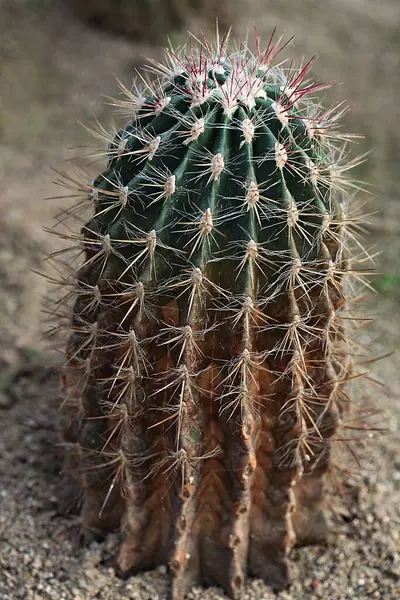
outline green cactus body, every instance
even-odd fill
[[[346,163],[334,111],[324,112],[310,97],[323,86],[304,82],[310,64],[296,72],[271,65],[280,50],[272,41],[264,54],[241,49],[229,54],[226,39],[213,48],[207,42],[187,54],[170,52],[168,66],[152,65],[160,78],[140,98],[131,93],[123,105],[131,110],[131,118],[108,147],[108,165],[90,187],[94,214],[81,230],[84,261],[78,270],[66,373],[68,426],[65,435],[72,448],[67,467],[82,488],[82,514],[85,531],[121,530],[123,537],[116,560],[118,571],[124,576],[168,562],[171,578],[171,599],[181,600],[193,584],[220,584],[232,598],[238,597],[248,573],[278,587],[290,583],[288,553],[294,543],[322,542],[328,534],[323,505],[325,476],[331,463],[331,441],[345,409],[341,387],[350,374],[350,356],[344,340],[343,315],[347,301],[348,246],[352,236],[345,213],[347,201]]]

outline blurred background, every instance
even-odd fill
[[[95,117],[106,127],[112,115],[106,98],[118,94],[117,77],[129,88],[136,70],[149,57],[160,58],[168,36],[178,45],[186,41],[187,33],[214,32],[217,17],[222,31],[231,25],[235,39],[251,36],[255,22],[263,41],[267,42],[274,27],[287,38],[296,36],[284,55],[300,61],[318,55],[312,71],[315,78],[336,84],[328,93],[327,106],[344,99],[352,109],[344,116],[343,131],[364,134],[354,149],[355,156],[371,149],[370,157],[353,175],[366,181],[370,194],[366,194],[366,212],[372,213],[365,227],[366,245],[381,253],[377,260],[377,273],[371,284],[376,293],[369,301],[369,313],[378,317],[372,335],[377,338],[375,354],[396,349],[400,338],[400,0],[38,0],[0,0],[0,324],[0,409],[9,409],[12,398],[26,394],[18,390],[19,373],[39,360],[50,365],[49,359],[42,358],[43,298],[48,292],[46,280],[34,271],[45,271],[44,256],[60,247],[61,241],[42,229],[53,225],[55,216],[66,200],[47,199],[65,193],[53,183],[58,177],[54,170],[71,171],[73,158],[79,166],[82,157],[99,144],[80,123],[90,127]],[[398,357],[395,353],[378,367],[379,377],[393,392],[392,396],[378,391],[376,403],[386,411],[386,424],[392,435],[382,442],[372,461],[379,474],[381,488],[374,491],[373,502],[381,504],[389,523],[399,518],[400,462],[398,456],[398,419],[400,414]],[[10,431],[10,448],[19,438],[22,445],[37,444],[41,447],[42,441],[29,442],[20,431],[17,411],[15,430]],[[39,380],[28,384],[28,396],[38,398]],[[343,591],[336,596],[325,593],[324,598],[366,597]],[[43,540],[55,533],[45,524],[42,529]],[[68,595],[64,598],[104,598],[99,595]],[[38,593],[31,598],[62,598]],[[17,469],[8,476],[17,480],[21,475]],[[390,595],[371,595],[375,598],[395,598]],[[14,594],[3,598],[28,597]],[[30,524],[24,523],[24,531],[29,531]],[[32,486],[41,486],[39,477]],[[306,597],[300,589],[298,598]]]

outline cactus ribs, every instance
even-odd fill
[[[352,375],[351,306],[354,285],[362,276],[353,267],[359,219],[350,217],[353,193],[359,186],[346,175],[358,162],[347,157],[347,137],[339,128],[343,105],[324,110],[315,95],[326,86],[307,81],[311,61],[297,70],[273,63],[284,46],[272,39],[263,53],[257,37],[255,54],[243,45],[230,52],[227,36],[212,46],[207,40],[192,42],[188,51],[168,51],[165,64],[152,63],[149,68],[155,80],[127,91],[115,104],[129,119],[124,128],[110,133],[100,128],[97,135],[108,142],[106,169],[89,185],[74,182],[83,198],[72,211],[76,218],[88,200],[94,214],[72,238],[83,256],[73,283],[75,302],[68,325],[70,333],[65,371],[66,397],[63,408],[68,423],[64,434],[69,450],[64,470],[82,489],[82,522],[86,533],[121,529],[122,540],[116,561],[118,571],[124,576],[168,562],[171,578],[171,599],[181,600],[194,584],[218,584],[234,599],[239,596],[248,573],[280,588],[290,582],[288,554],[294,544],[325,541],[328,530],[324,509],[325,479],[330,469],[332,440],[346,415],[348,400],[343,386]]]

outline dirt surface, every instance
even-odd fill
[[[88,123],[92,114],[104,121],[108,113],[103,97],[117,93],[115,74],[129,85],[134,67],[141,63],[141,55],[156,55],[159,51],[86,29],[66,13],[49,9],[52,4],[43,0],[0,2],[0,66],[1,70],[0,157],[1,192],[0,203],[1,236],[0,243],[0,600],[78,600],[100,599],[165,600],[167,578],[163,568],[123,581],[116,577],[110,564],[117,538],[110,535],[105,542],[94,542],[87,547],[80,545],[79,520],[61,515],[58,508],[62,492],[61,468],[63,452],[57,432],[59,398],[57,370],[51,368],[62,360],[43,340],[43,298],[49,289],[46,280],[34,272],[46,270],[43,255],[58,248],[59,241],[41,228],[49,227],[65,199],[44,200],[62,193],[52,182],[58,176],[50,168],[70,170],[70,158],[88,153],[89,136],[77,121]],[[357,484],[348,499],[348,507],[335,519],[333,541],[328,548],[303,548],[293,551],[297,576],[291,589],[276,595],[259,580],[249,581],[243,600],[297,600],[304,599],[400,598],[400,483],[399,426],[400,416],[398,355],[394,354],[374,366],[375,377],[392,391],[371,383],[370,394],[376,407],[384,411],[378,422],[387,428],[386,434],[369,439]],[[382,79],[386,72],[386,93],[378,109],[368,101],[360,103],[360,114],[381,117],[377,156],[371,163],[370,179],[379,186],[371,210],[381,211],[371,218],[367,241],[383,252],[375,285],[382,293],[369,302],[369,314],[376,314],[376,322],[363,340],[377,355],[397,348],[400,342],[400,294],[398,258],[400,250],[400,206],[393,193],[398,186],[398,140],[394,128],[399,108],[395,98],[397,64],[392,61],[400,46],[399,27],[394,20],[396,3],[382,3],[380,19],[362,39],[358,30],[351,42],[360,53],[370,40],[377,46],[383,31],[393,34],[393,47],[387,48],[387,60],[376,76]],[[306,15],[291,17],[292,2],[286,2],[274,21],[288,29],[306,20]],[[347,73],[348,63],[337,60],[333,66],[322,59],[321,76],[345,72],[352,91],[355,84]],[[218,589],[198,590],[189,595],[188,599],[221,600],[226,598]],[[367,81],[370,67],[357,51],[352,58],[359,60],[358,81]],[[371,3],[352,2],[352,19],[358,9],[364,20],[370,13]],[[300,35],[300,46],[314,53],[318,48],[318,40]],[[335,41],[321,25],[327,48],[333,48]],[[318,14],[310,11],[309,20],[315,24]],[[368,120],[368,132],[372,136],[374,124]],[[335,25],[340,28],[343,12]]]

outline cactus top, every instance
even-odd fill
[[[282,49],[280,42],[272,43],[272,37],[266,50],[261,52],[258,39],[254,54],[245,45],[229,54],[226,39],[212,47],[206,40],[187,52],[169,50],[165,64],[153,62],[149,69],[158,76],[153,83],[146,83],[143,89],[124,90],[127,97],[114,103],[130,115],[128,123],[110,138],[107,169],[96,178],[92,187],[96,210],[89,227],[89,237],[98,236],[111,257],[107,264],[107,278],[115,279],[115,269],[110,272],[109,265],[122,261],[126,267],[118,267],[119,280],[157,281],[172,274],[171,264],[203,270],[208,264],[227,260],[235,262],[236,279],[246,272],[249,261],[266,271],[269,260],[297,269],[299,261],[319,258],[326,263],[320,252],[321,240],[329,247],[329,241],[336,237],[337,223],[343,221],[343,203],[339,193],[347,187],[346,172],[353,164],[348,161],[342,142],[347,137],[340,133],[337,123],[343,111],[342,105],[325,111],[315,99],[316,92],[328,86],[307,81],[311,61],[298,69],[272,64]],[[255,287],[265,286],[265,280]]]

